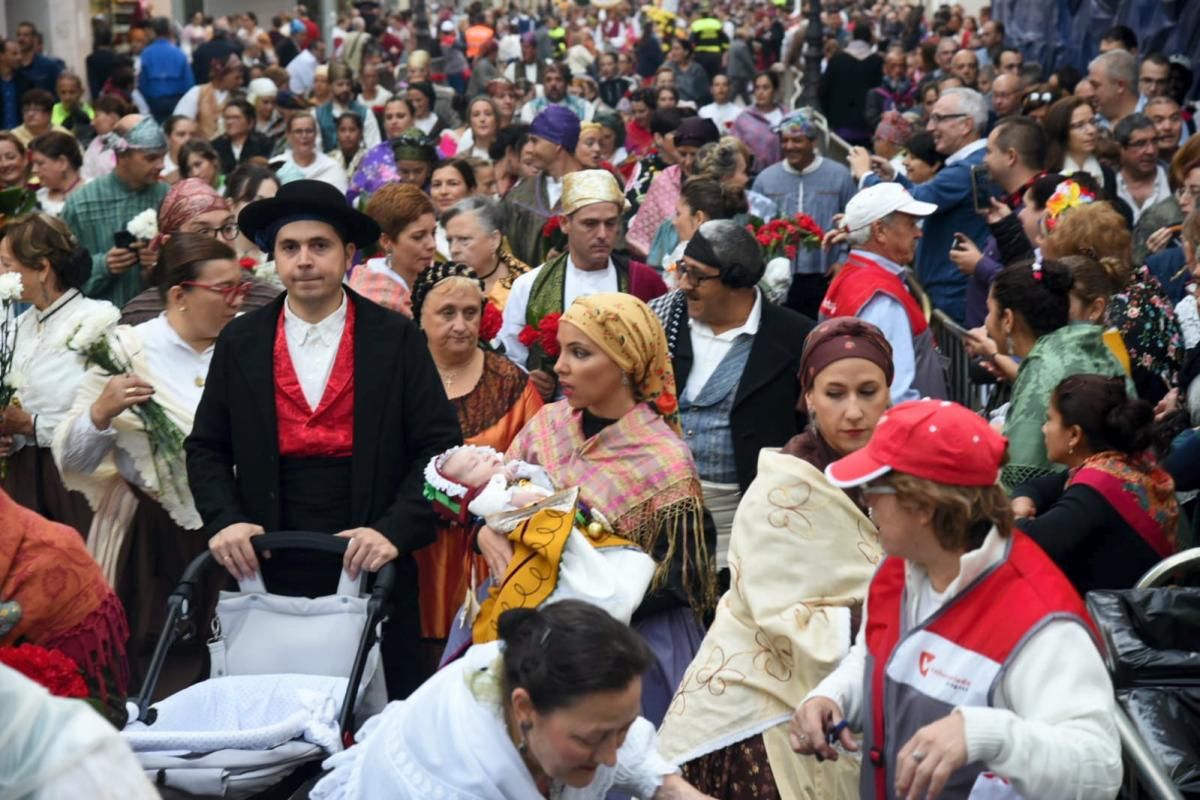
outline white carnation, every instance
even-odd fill
[[[153,209],[147,209],[136,216],[129,222],[126,229],[131,234],[141,240],[148,241],[153,239],[158,235],[157,210]]]
[[[23,389],[27,386],[26,378],[22,372],[14,370],[4,377],[3,383],[7,387],[16,391]]]
[[[0,274],[0,301],[6,304],[19,301],[23,291],[22,281],[20,275],[14,272],[8,272]]]
[[[66,342],[67,348],[79,352],[87,349],[110,331],[118,322],[120,315],[119,310],[109,304],[86,317],[68,336]]]
[[[277,272],[274,260],[270,260],[255,267],[253,271],[254,277],[261,281],[282,287],[282,282]]]
[[[771,259],[766,265],[763,277],[759,283],[759,287],[771,302],[782,303],[787,297],[792,281],[791,262],[789,258],[781,256]]]

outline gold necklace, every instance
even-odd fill
[[[474,367],[475,360],[478,356],[472,355],[471,361],[465,366],[456,371],[450,372],[444,371],[439,368],[438,371],[441,378],[446,389],[450,389],[456,380]],[[482,350],[478,352],[482,355]]]

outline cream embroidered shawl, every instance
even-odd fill
[[[831,486],[811,464],[768,448],[760,452],[757,477],[743,497],[735,515],[729,554],[732,584],[718,605],[715,620],[677,691],[660,730],[659,750],[666,759],[681,764],[763,732],[771,764],[783,798],[858,798],[858,761],[848,758],[824,764],[794,755],[787,744],[787,721],[804,696],[841,661],[850,646],[850,609],[862,605],[868,584],[882,555],[874,526],[841,490]]]
[[[82,493],[95,513],[87,541],[88,550],[98,562],[111,585],[115,582],[118,556],[137,507],[137,500],[118,470],[114,456],[110,452],[93,473],[87,474],[66,470],[61,471],[65,487]],[[165,492],[161,491],[149,441],[141,421],[130,409],[113,420],[112,425],[116,432],[116,446],[130,455],[148,493],[161,503],[174,522],[188,530],[197,530],[203,526],[189,489],[185,486]],[[131,326],[117,326],[110,335],[122,352],[129,356],[134,372],[155,385],[155,399],[185,436],[190,433],[194,420],[195,408],[189,408],[170,392],[168,387],[154,380],[139,336]],[[63,450],[68,432],[81,414],[87,414],[111,377],[95,366],[86,373],[69,414],[58,429],[52,446],[56,461],[61,467]]]

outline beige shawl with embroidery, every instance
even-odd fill
[[[63,481],[67,488],[82,493],[95,513],[87,541],[88,550],[100,565],[109,583],[114,585],[120,550],[131,524],[138,502],[116,465],[114,454],[110,452],[91,474],[62,469]],[[187,484],[164,492],[159,485],[159,479],[143,424],[131,409],[113,419],[112,426],[116,431],[116,447],[126,452],[133,461],[146,492],[160,502],[173,521],[186,530],[197,530],[203,526]],[[139,337],[131,326],[117,326],[111,335],[116,347],[129,356],[134,372],[155,385],[154,397],[185,436],[191,432],[195,409],[189,408],[160,383],[155,381]],[[69,430],[81,414],[87,414],[111,377],[97,367],[92,367],[86,374],[68,416],[58,428],[52,447],[56,461],[62,468],[62,454]],[[183,471],[184,464],[175,467]]]
[[[858,761],[847,758],[824,764],[792,754],[786,740],[787,721],[804,696],[841,661],[850,646],[850,610],[864,603],[867,585],[882,555],[874,526],[842,491],[830,485],[811,464],[768,448],[760,452],[757,477],[739,504],[734,520],[729,555],[732,585],[718,605],[715,620],[677,691],[660,730],[659,750],[668,760],[681,764],[762,733],[782,798],[858,798]]]

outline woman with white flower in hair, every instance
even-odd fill
[[[52,520],[75,528],[86,535],[92,514],[85,499],[64,486],[49,449],[56,430],[68,412],[86,369],[78,355],[61,346],[65,333],[93,314],[115,311],[109,303],[84,297],[79,288],[91,273],[90,256],[64,222],[40,212],[21,217],[6,226],[0,245],[0,299],[7,312],[13,302],[26,302],[32,306],[7,323],[5,342],[11,349],[11,364],[3,378],[7,389],[0,396],[13,396],[0,417],[0,454],[5,460],[4,488],[15,501]]]
[[[53,442],[54,454],[66,485],[83,493],[95,512],[88,545],[126,608],[130,627],[129,663],[136,679],[145,673],[167,597],[190,560],[207,548],[207,539],[199,533],[202,523],[188,488],[182,442],[190,430],[203,391],[217,336],[239,311],[249,287],[229,245],[215,237],[177,232],[162,246],[158,286],[166,311],[136,326],[118,326],[107,340],[115,365],[93,364]],[[202,640],[190,649],[174,647],[159,688],[165,695],[201,677]],[[82,328],[70,331],[70,348],[86,351],[100,332],[86,319]],[[193,602],[204,610],[208,592]]]

